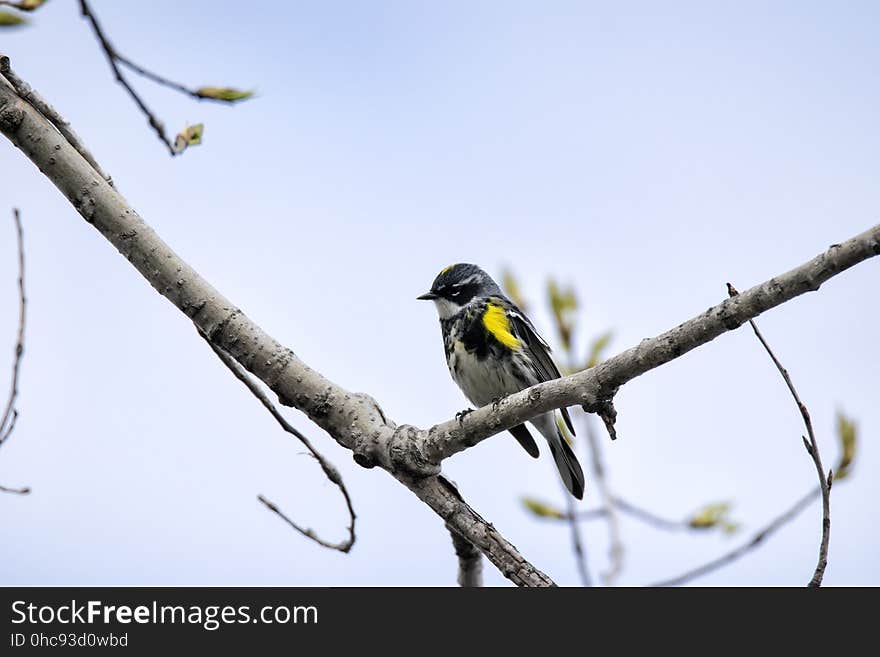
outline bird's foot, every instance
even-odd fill
[[[475,410],[472,408],[468,408],[463,410],[456,413],[455,417],[460,424],[462,422],[465,416],[473,412]]]
[[[504,398],[505,397],[497,397],[492,400],[492,408],[493,410],[497,410],[497,408],[500,403]]]

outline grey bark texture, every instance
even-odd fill
[[[587,412],[601,412],[623,384],[684,354],[739,326],[764,312],[807,292],[818,290],[822,284],[834,276],[867,259],[880,254],[880,223],[856,236],[830,247],[823,253],[801,265],[709,308],[704,312],[655,337],[642,340],[639,344],[589,369],[555,380],[539,384],[501,400],[497,405],[489,405],[474,411],[459,419],[450,420],[429,429],[424,439],[416,443],[420,449],[419,460],[429,463],[437,463],[499,432],[510,428],[538,414],[565,406],[582,405]]]
[[[33,106],[18,96],[13,88],[0,79],[0,131],[30,159],[69,200],[82,217],[115,246],[158,292],[180,309],[210,340],[276,393],[281,404],[297,408],[349,450],[360,465],[385,469],[439,515],[452,530],[478,547],[507,578],[521,586],[550,586],[554,582],[528,562],[495,528],[473,511],[439,473],[442,460],[487,438],[539,414],[561,406],[582,405],[588,411],[604,410],[622,384],[695,348],[767,310],[819,286],[827,279],[880,252],[880,225],[828,250],[805,264],[727,300],[655,338],[649,339],[591,369],[530,388],[489,406],[425,430],[389,421],[369,394],[349,392],[302,362],[293,351],[277,342],[182,260],[138,215],[125,200]]]
[[[466,539],[462,537],[454,530],[450,528],[450,533],[456,555],[459,561],[458,583],[462,588],[478,587],[482,587],[482,560],[481,553],[475,545]]]
[[[478,547],[507,578],[521,586],[553,586],[553,580],[530,564],[498,531],[474,512],[440,476],[440,465],[417,461],[418,452],[409,445],[418,435],[416,428],[387,421],[377,403],[368,395],[345,390],[303,363],[294,352],[278,343],[190,267],[143,221],[118,192],[87,161],[50,122],[3,80],[0,84],[0,131],[40,169],[69,200],[80,215],[118,249],[155,289],[191,319],[206,337],[268,386],[284,405],[296,407],[353,453],[359,463],[368,467],[379,465],[408,487],[456,532]]]

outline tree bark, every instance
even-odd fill
[[[303,363],[293,351],[277,342],[182,260],[41,113],[20,97],[4,79],[0,78],[0,131],[50,179],[86,221],[99,231],[157,291],[184,313],[207,337],[277,394],[280,403],[297,408],[351,452],[358,463],[366,467],[381,466],[436,512],[453,530],[479,548],[504,575],[518,585],[547,586],[554,582],[521,556],[515,547],[475,512],[440,475],[440,461],[543,412],[564,406],[581,405],[588,411],[604,411],[622,384],[707,342],[767,310],[808,291],[817,290],[824,281],[867,258],[880,254],[880,224],[837,246],[801,266],[727,300],[655,338],[651,338],[589,370],[532,387],[489,406],[425,430],[389,421],[371,396],[346,390]]]

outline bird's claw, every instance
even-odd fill
[[[471,408],[468,408],[463,410],[456,413],[455,417],[458,421],[460,423],[462,422],[465,416],[473,412],[475,410]]]
[[[500,403],[504,398],[505,397],[497,397],[492,400],[492,408],[493,410],[497,410],[497,408]]]

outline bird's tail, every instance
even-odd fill
[[[554,414],[548,413],[532,422],[547,440],[552,455],[562,480],[568,491],[577,499],[583,499],[585,487],[585,478],[581,467],[571,448],[561,433],[555,421]]]

